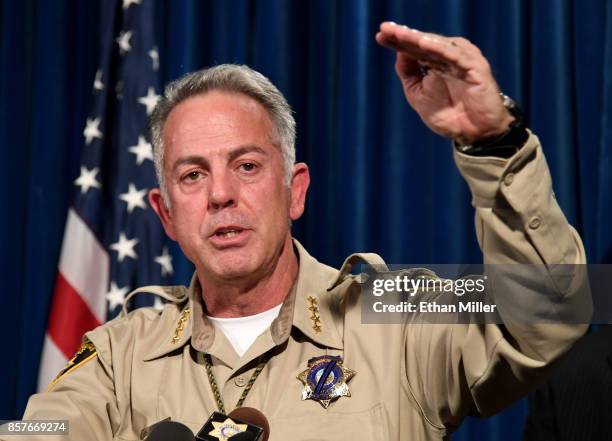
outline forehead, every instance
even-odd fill
[[[244,94],[221,91],[211,91],[202,95],[198,95],[188,98],[176,106],[170,113],[164,125],[163,138],[167,148],[166,155],[171,156],[183,153],[190,153],[183,150],[221,149],[235,147],[247,144],[272,147],[274,127],[268,112],[259,102]]]

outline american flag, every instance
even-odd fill
[[[147,191],[156,185],[151,144],[148,139],[147,120],[157,101],[159,88],[159,56],[153,39],[154,5],[149,0],[102,1],[101,44],[101,62],[92,85],[93,108],[85,124],[79,176],[75,179],[75,195],[67,217],[57,278],[52,301],[39,374],[38,388],[43,391],[80,346],[83,334],[117,315],[120,311],[125,297],[130,290],[143,285],[165,283],[174,270],[160,223],[147,201]],[[142,306],[143,302],[153,303],[151,298],[141,299],[134,306]]]

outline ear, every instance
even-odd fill
[[[154,188],[149,191],[148,195],[149,203],[160,219],[161,222],[166,233],[171,239],[177,241],[172,218],[169,210],[166,205],[159,188]]]
[[[298,163],[293,166],[293,172],[291,184],[291,191],[290,216],[291,220],[296,220],[301,217],[304,211],[306,196],[307,191],[310,183],[310,179],[308,166],[304,163]]]

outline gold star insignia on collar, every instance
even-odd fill
[[[357,372],[343,366],[343,359],[339,356],[326,356],[313,357],[308,362],[308,369],[300,373],[297,378],[303,383],[304,387],[302,391],[302,400],[311,399],[320,403],[323,408],[327,409],[331,402],[343,396],[350,397],[351,394],[347,383]]]
[[[187,322],[191,311],[189,307],[186,307],[182,312],[179,318],[176,329],[175,330],[174,335],[171,341],[174,345],[178,342]]]
[[[318,303],[318,299],[310,295],[307,299],[309,305],[307,309],[311,312],[309,317],[312,322],[312,327],[315,332],[318,333],[322,332],[322,328],[321,323]]]

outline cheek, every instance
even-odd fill
[[[287,189],[283,186],[275,185],[267,185],[250,188],[243,194],[244,199],[249,201],[252,208],[258,215],[259,218],[266,219],[266,223],[276,224],[280,219],[289,223],[289,213],[290,203]]]
[[[275,238],[275,240],[283,237],[289,229],[290,216],[290,201],[287,193],[284,188],[273,193],[268,193],[268,196],[263,204],[264,212],[267,222],[267,228]]]
[[[199,235],[199,231],[203,218],[203,211],[205,206],[200,202],[201,198],[192,196],[188,197],[178,198],[173,201],[173,207],[172,214],[176,232],[178,237],[192,237],[195,235]]]

